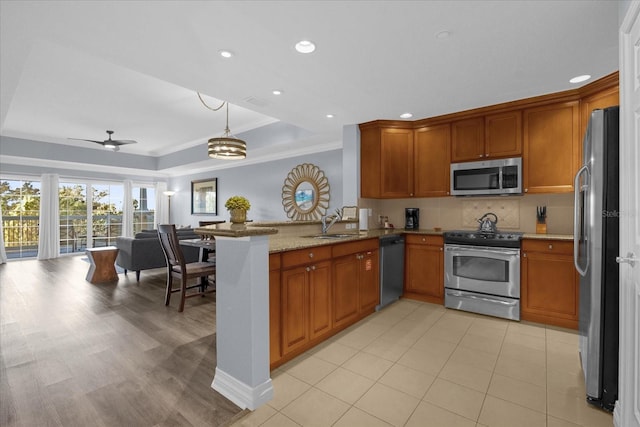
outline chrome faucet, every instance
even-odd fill
[[[326,215],[321,217],[322,227],[322,234],[326,234],[328,231],[337,221],[342,219],[342,213],[340,209],[336,209],[335,214],[333,215]],[[327,224],[327,219],[331,216],[332,218],[329,224]]]

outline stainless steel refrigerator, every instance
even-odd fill
[[[619,249],[619,107],[606,108],[592,111],[583,143],[583,163],[575,178],[574,263],[580,275],[579,310],[579,347],[581,363],[585,378],[587,401],[609,411],[613,410],[618,394],[619,269],[615,260]]]

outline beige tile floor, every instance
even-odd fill
[[[436,427],[577,427],[613,426],[612,415],[586,405],[584,386],[578,355],[578,337],[576,332],[532,323],[510,321],[447,309],[441,306],[409,300],[401,300],[372,315],[273,372],[274,396],[273,400],[235,422],[233,426],[255,426],[276,427],[299,426],[373,427],[378,426]]]

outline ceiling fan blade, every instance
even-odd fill
[[[97,143],[102,144],[104,144],[104,141],[92,140],[85,139],[73,138],[69,138],[67,139],[74,140],[85,141]]]
[[[110,141],[108,140],[104,142],[110,142],[118,145],[133,144],[138,142],[134,140],[115,140],[115,139]]]

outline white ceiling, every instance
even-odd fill
[[[343,125],[382,119],[396,119],[407,110],[417,119],[573,88],[567,80],[579,74],[592,74],[594,80],[618,69],[618,1],[126,1],[0,1],[1,135],[102,149],[97,145],[67,138],[106,139],[105,129],[113,129],[115,138],[138,140],[138,144],[123,146],[121,152],[158,156],[201,144],[224,131],[225,113],[206,110],[197,99],[196,90],[207,95],[206,100],[212,107],[222,100],[230,101],[230,129],[236,134],[278,121],[304,129],[302,134],[314,136],[294,142],[311,145],[340,140]],[[314,40],[318,50],[305,56],[294,51],[294,44],[301,39]],[[232,59],[222,59],[217,53],[222,48],[236,53]],[[452,32],[448,39],[435,38],[443,29]],[[272,89],[282,89],[283,95],[273,96]]]

